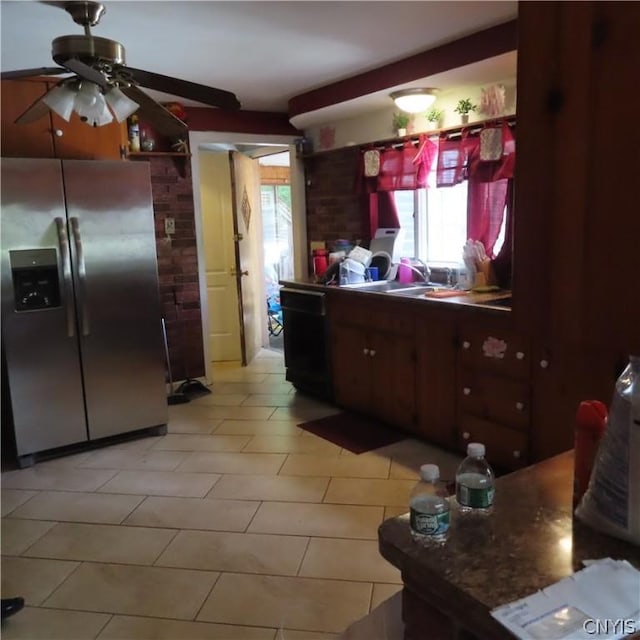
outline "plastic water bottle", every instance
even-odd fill
[[[410,495],[410,526],[413,537],[417,540],[442,542],[446,537],[450,519],[450,509],[448,500],[438,494],[439,467],[434,464],[425,464],[420,467],[420,479]]]
[[[339,269],[339,286],[345,285],[349,283],[349,273],[347,265],[344,259],[340,262]]]
[[[467,456],[460,465],[456,473],[456,499],[461,513],[489,514],[492,509],[494,494],[494,473],[485,458],[485,445],[480,443],[469,443],[467,447]]]

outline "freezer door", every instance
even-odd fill
[[[2,334],[18,455],[22,456],[87,440],[86,420],[83,401],[82,384],[67,238],[61,166],[59,160],[1,158],[1,248]]]
[[[77,302],[81,357],[84,375],[89,438],[95,439],[167,423],[168,415],[165,386],[165,377],[154,224],[149,168],[148,163],[83,161],[63,161],[67,207]]]

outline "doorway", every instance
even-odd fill
[[[294,276],[293,259],[294,255],[293,244],[291,194],[290,175],[290,153],[286,152],[266,155],[259,158],[264,259],[264,274],[267,315],[268,345],[271,350],[284,352],[284,327],[280,296],[280,280],[291,280]]]
[[[286,270],[278,274],[278,278],[299,277],[306,272],[307,255],[306,244],[306,214],[305,210],[303,169],[295,154],[295,138],[291,136],[264,136],[209,132],[191,132],[190,136],[196,234],[206,379],[212,382],[213,362],[228,361],[241,362],[240,335],[246,323],[260,323],[262,347],[269,347],[269,320],[266,304],[266,289],[263,278],[265,247],[263,243],[251,256],[251,270],[260,270],[262,286],[262,304],[242,306],[242,293],[239,286],[234,300],[233,291],[236,278],[229,272],[236,252],[229,210],[232,197],[232,187],[221,189],[219,183],[212,207],[211,190],[220,179],[212,179],[211,174],[228,161],[230,151],[239,151],[244,155],[254,157],[257,166],[259,157],[268,157],[278,151],[286,153],[289,157],[290,207],[290,231],[294,256]],[[206,231],[212,224],[215,228],[215,234]],[[235,330],[230,321],[237,318]],[[221,325],[225,331],[219,331]]]

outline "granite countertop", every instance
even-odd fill
[[[497,479],[493,514],[488,517],[461,518],[454,508],[448,538],[441,546],[427,547],[411,538],[407,513],[386,521],[379,527],[379,546],[381,554],[402,572],[404,582],[419,595],[451,617],[465,621],[472,619],[485,630],[481,637],[511,637],[487,614],[491,609],[528,595],[557,581],[582,568],[582,560],[606,557],[626,559],[640,569],[640,547],[597,533],[572,517],[573,452],[568,452]]]
[[[383,296],[388,299],[401,300],[412,304],[453,305],[461,307],[471,307],[480,308],[489,312],[507,313],[511,310],[509,306],[492,306],[489,302],[512,297],[510,290],[498,290],[484,293],[471,291],[461,291],[455,296],[439,298],[422,295],[400,295],[392,291],[385,291],[375,290],[377,284],[383,285],[383,281],[372,283],[373,287],[366,285],[351,285],[341,286],[320,284],[310,280],[299,279],[297,280],[281,280],[280,284],[286,287],[315,291],[332,292],[337,292],[342,295],[371,296]],[[410,283],[407,287],[411,287]]]

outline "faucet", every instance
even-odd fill
[[[402,263],[402,267],[409,269],[419,275],[424,282],[427,283],[429,282],[430,274],[430,270],[428,266],[422,261],[416,258],[424,267],[424,272],[411,264],[407,262],[406,263]]]

